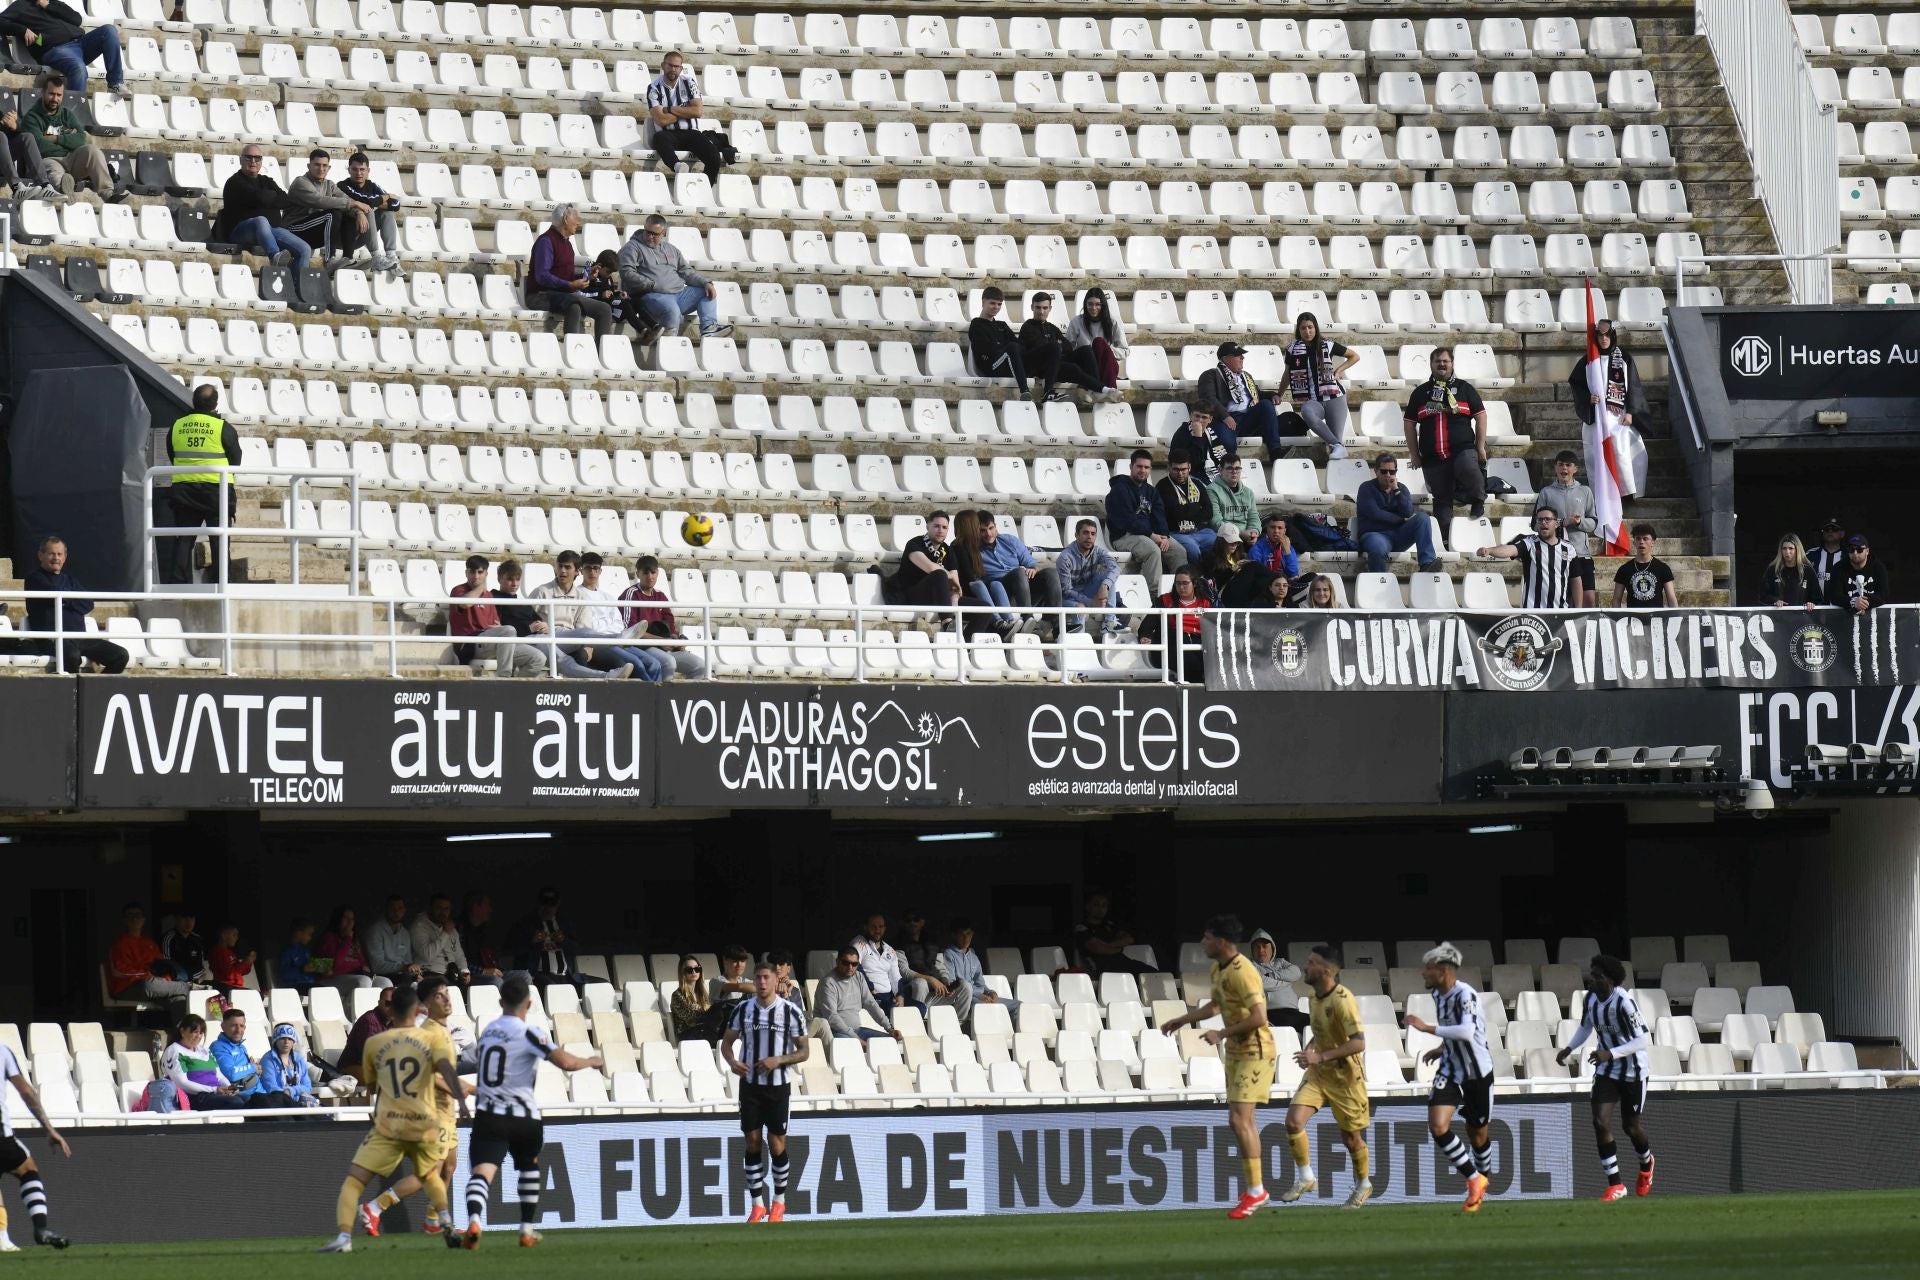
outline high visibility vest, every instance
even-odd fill
[[[171,450],[175,465],[209,464],[212,470],[181,473],[172,476],[173,483],[194,483],[219,484],[221,470],[226,468],[226,454],[222,444],[223,421],[215,416],[197,413],[191,413],[178,419],[171,428],[170,437]]]

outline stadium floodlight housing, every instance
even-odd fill
[[[1610,766],[1612,755],[1612,749],[1604,747],[1592,747],[1572,750],[1572,766],[1577,769],[1604,769]]]
[[[1746,784],[1743,807],[1749,813],[1756,815],[1771,811],[1776,807],[1772,790],[1764,780],[1757,778],[1749,778]]]
[[[1641,746],[1627,746],[1610,749],[1606,767],[1616,771],[1642,770],[1647,767],[1649,756],[1648,748]]]
[[[1806,748],[1806,764],[1809,769],[1815,769],[1844,766],[1850,762],[1851,748],[1821,743],[1811,743]]]
[[[1560,771],[1570,769],[1574,762],[1572,749],[1564,746],[1549,749],[1542,757],[1542,767],[1549,770]]]
[[[1847,749],[1848,762],[1854,765],[1866,765],[1879,764],[1882,759],[1882,747],[1863,743],[1852,743]]]
[[[1508,763],[1511,770],[1516,773],[1536,771],[1541,768],[1542,758],[1540,750],[1535,747],[1525,747],[1510,754],[1508,758]]]
[[[1882,749],[1883,764],[1905,768],[1913,768],[1916,759],[1914,749],[1905,743],[1889,742]]]
[[[1698,767],[1712,764],[1717,761],[1721,753],[1721,747],[1717,744],[1705,744],[1680,747],[1674,764],[1685,767]]]

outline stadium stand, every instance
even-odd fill
[[[1765,222],[1726,174],[1730,116],[1701,102],[1713,62],[1680,16],[1447,15],[1340,19],[1300,6],[1268,17],[932,15],[882,5],[860,13],[718,13],[327,0],[195,0],[176,24],[146,0],[106,0],[87,19],[121,27],[131,99],[93,91],[89,111],[134,195],[123,205],[24,199],[16,224],[37,269],[71,289],[120,337],[186,383],[215,382],[255,466],[350,468],[363,483],[358,512],[340,495],[288,504],[273,484],[242,484],[241,524],[363,533],[362,585],[377,596],[440,595],[469,551],[544,561],[565,547],[668,560],[676,602],[785,611],[716,617],[720,675],[845,674],[844,586],[894,556],[933,505],[981,504],[1045,557],[1059,548],[1134,446],[1163,443],[1220,340],[1242,341],[1254,376],[1270,386],[1295,316],[1309,311],[1362,358],[1350,377],[1355,452],[1404,451],[1398,407],[1441,340],[1456,344],[1461,374],[1489,394],[1493,467],[1516,491],[1488,506],[1492,522],[1523,515],[1552,453],[1579,437],[1560,388],[1585,326],[1585,280],[1658,377],[1656,334],[1679,256],[1752,250]],[[311,147],[369,152],[374,181],[402,198],[398,273],[359,262],[299,280],[209,239],[219,194],[245,142],[266,150],[265,173],[285,183]],[[580,253],[617,248],[649,213],[670,218],[669,238],[715,285],[724,338],[567,335],[523,303],[519,280],[550,211],[565,202],[581,209]],[[987,283],[1005,287],[1016,324],[1036,288],[1077,298],[1090,285],[1111,290],[1131,343],[1117,392],[1035,406],[972,371],[962,331]],[[640,102],[660,56],[683,49],[739,159],[722,174],[663,173],[640,139]],[[1414,577],[1411,552],[1395,557],[1392,582],[1351,582],[1352,560],[1308,557],[1357,608],[1501,604],[1516,584],[1445,529],[1444,578]],[[1662,429],[1664,386],[1654,385],[1652,492],[1629,504],[1628,518],[1657,521],[1685,603],[1724,601],[1726,562],[1704,555],[1697,513]],[[1347,515],[1355,476],[1304,435],[1279,459],[1247,440],[1248,482],[1266,505]],[[1721,268],[1687,302],[1785,300],[1776,275]],[[214,651],[151,629],[135,659],[144,670],[175,670]],[[981,675],[1038,676],[1060,658],[1021,647],[971,657]],[[240,543],[240,571],[254,584],[287,580],[284,544]],[[344,537],[304,548],[302,582],[345,581]],[[712,516],[714,541],[695,550],[677,539],[683,512]],[[403,627],[433,630],[437,610],[402,608]]]

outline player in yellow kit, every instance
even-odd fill
[[[440,1117],[436,1101],[436,1080],[457,1103],[460,1119],[470,1115],[456,1072],[454,1045],[444,1028],[432,1021],[413,1026],[420,999],[412,986],[396,988],[391,1000],[394,1028],[369,1038],[365,1047],[360,1076],[376,1091],[375,1125],[357,1151],[336,1203],[337,1236],[319,1251],[340,1254],[351,1251],[351,1230],[365,1186],[373,1177],[391,1175],[404,1159],[411,1159],[433,1206],[445,1220],[449,1208],[447,1187],[440,1168],[453,1134]],[[461,1237],[450,1231],[444,1235],[450,1247],[457,1247]]]
[[[1229,1218],[1245,1219],[1270,1202],[1263,1175],[1263,1151],[1256,1121],[1257,1106],[1269,1099],[1275,1074],[1276,1046],[1269,1026],[1262,977],[1251,961],[1238,950],[1246,932],[1237,916],[1225,915],[1209,919],[1201,939],[1206,955],[1214,962],[1211,971],[1211,999],[1198,1009],[1161,1025],[1167,1035],[1219,1013],[1224,1027],[1203,1033],[1208,1045],[1226,1044],[1227,1095],[1230,1125],[1240,1146],[1245,1170],[1245,1191]]]
[[[1355,998],[1339,981],[1341,952],[1326,943],[1313,946],[1303,975],[1312,989],[1310,1005],[1312,1044],[1296,1054],[1296,1061],[1307,1073],[1287,1113],[1286,1126],[1297,1171],[1294,1183],[1280,1198],[1290,1204],[1317,1187],[1306,1128],[1312,1114],[1323,1106],[1331,1107],[1345,1144],[1354,1160],[1355,1183],[1346,1207],[1359,1208],[1371,1195],[1369,1152],[1363,1136],[1371,1118],[1362,1059],[1366,1046]]]

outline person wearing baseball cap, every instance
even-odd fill
[[[1258,436],[1265,442],[1269,459],[1284,458],[1289,448],[1281,443],[1278,414],[1279,392],[1270,390],[1262,393],[1244,367],[1247,349],[1232,341],[1224,341],[1216,349],[1216,367],[1202,372],[1198,380],[1196,401],[1218,406],[1221,412],[1214,419],[1216,428],[1224,427],[1236,437]]]
[[[1868,537],[1854,533],[1845,540],[1845,565],[1836,569],[1828,582],[1827,603],[1856,615],[1863,615],[1873,608],[1889,602],[1889,581],[1883,566],[1873,557]]]
[[[1838,516],[1827,518],[1819,528],[1819,542],[1808,552],[1807,563],[1814,573],[1820,598],[1825,599],[1828,591],[1830,578],[1846,568],[1846,532],[1844,524]]]

